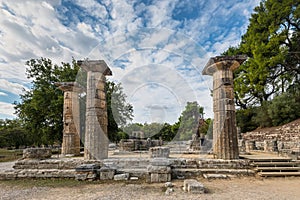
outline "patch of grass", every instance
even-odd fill
[[[22,158],[23,151],[21,150],[14,150],[0,149],[0,162],[7,162],[16,160],[20,158]]]

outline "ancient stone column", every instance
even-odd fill
[[[239,155],[236,122],[234,99],[233,82],[233,71],[238,68],[240,64],[246,60],[246,56],[220,56],[216,57],[210,58],[203,71],[203,75],[213,75],[213,109],[214,113],[213,136],[213,151],[217,159],[238,159]]]
[[[73,155],[80,155],[80,127],[79,104],[79,93],[82,92],[82,88],[76,83],[74,82],[61,82],[56,84],[63,92],[64,90],[64,96],[63,119],[64,125],[63,132],[63,136],[62,149],[61,154],[64,155],[72,154]]]
[[[107,112],[105,88],[105,75],[112,75],[111,71],[107,65],[103,60],[86,60],[84,61],[78,61],[78,63],[87,73],[87,84],[86,107],[86,120],[85,124],[86,126],[84,146],[85,145],[84,155],[84,159],[89,160],[97,160],[104,159],[108,157],[108,144],[109,142],[107,132],[107,127],[108,123]]]

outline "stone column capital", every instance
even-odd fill
[[[99,72],[104,75],[112,75],[112,71],[111,70],[108,66],[104,60],[90,60],[86,59],[86,60],[77,61],[78,65],[84,70],[88,72]]]
[[[203,75],[211,75],[211,76],[217,71],[224,70],[228,70],[233,71],[239,67],[247,58],[247,56],[243,55],[239,55],[235,56],[221,56],[211,57],[205,67],[202,72]]]
[[[61,90],[65,92],[76,92],[80,93],[84,91],[83,87],[79,84],[76,82],[56,82],[55,85]]]

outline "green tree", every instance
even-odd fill
[[[84,88],[86,85],[86,73],[82,72],[78,74],[79,67],[74,59],[71,64],[67,63],[61,63],[61,65],[53,64],[51,60],[46,58],[42,58],[38,59],[32,59],[26,62],[27,68],[26,74],[29,79],[32,79],[32,88],[21,96],[21,102],[16,102],[15,105],[16,113],[22,121],[26,130],[30,136],[35,145],[39,146],[43,144],[48,145],[56,142],[60,143],[62,139],[63,125],[63,92],[54,84],[57,82],[63,82],[78,81]],[[115,140],[118,129],[118,124],[122,125],[129,119],[131,119],[133,110],[131,105],[127,103],[121,85],[107,81],[106,86],[107,96],[108,117],[109,121],[108,130],[109,137]],[[85,113],[85,96],[81,96],[80,101],[81,113]],[[81,114],[81,122],[85,124],[85,115]],[[116,112],[113,115],[112,105]],[[84,125],[82,129],[84,132]],[[111,97],[115,94],[114,98]]]
[[[133,119],[133,106],[130,104],[126,102],[126,95],[123,91],[123,89],[120,83],[117,84],[113,82],[107,81],[106,84],[106,96],[108,117],[108,121],[109,139],[112,141],[119,141],[120,138],[126,137],[120,128],[125,126],[127,123]]]
[[[0,146],[1,148],[6,147],[14,147],[17,149],[21,146],[26,146],[31,144],[30,138],[29,138],[27,133],[21,121],[17,119],[9,120],[11,119],[7,119],[5,120],[0,120]]]
[[[243,37],[239,46],[229,48],[224,54],[228,55],[245,54],[250,57],[235,73],[235,79],[236,103],[243,108],[255,105],[260,105],[264,101],[270,100],[274,96],[286,91],[287,88],[299,81],[300,67],[299,69],[300,59],[299,45],[300,37],[300,10],[299,1],[291,0],[264,0],[255,9],[250,19],[250,23],[246,33]]]
[[[32,139],[37,146],[43,144],[48,145],[61,141],[63,125],[62,121],[63,117],[63,92],[54,84],[57,82],[61,82],[74,81],[79,67],[73,59],[72,65],[64,62],[61,66],[52,63],[50,59],[43,58],[39,59],[32,59],[26,62],[27,68],[26,75],[27,73],[27,78],[32,79],[32,88],[21,95],[21,103],[15,103],[16,112],[20,119],[24,122],[26,130],[29,132]]]
[[[183,140],[187,140],[191,139],[193,134],[198,134],[199,119],[204,117],[204,108],[202,107],[195,101],[196,102],[187,102],[187,104],[179,119],[180,125],[179,129],[176,136],[176,139]]]

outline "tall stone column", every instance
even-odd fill
[[[242,63],[246,60],[246,56],[220,56],[216,57],[210,58],[203,71],[203,75],[209,75],[213,76],[213,109],[214,113],[213,134],[213,150],[216,158],[221,159],[227,159],[227,160],[239,158],[238,141],[237,135],[236,120],[234,100],[233,81],[233,71],[239,67],[241,63]]]
[[[68,154],[76,155],[80,155],[80,126],[79,107],[79,103],[78,96],[81,91],[82,93],[82,90],[77,83],[73,82],[61,82],[56,84],[63,92],[64,90],[64,96],[63,119],[64,125],[63,132],[63,136],[62,149],[61,154],[64,155],[70,155]]]
[[[103,60],[86,60],[84,61],[78,61],[78,63],[87,73],[87,85],[86,108],[86,121],[85,142],[84,159],[89,160],[97,160],[104,159],[108,157],[108,142],[107,127],[108,123],[107,112],[106,100],[105,87],[105,75],[112,75],[111,71],[107,65]]]

